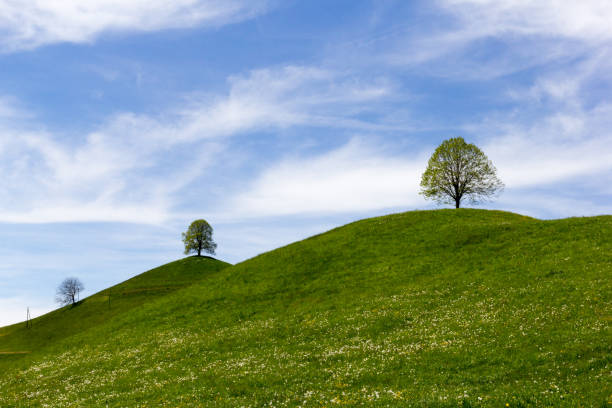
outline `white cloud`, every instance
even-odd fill
[[[383,55],[375,59],[377,64],[382,59],[392,66],[426,67],[427,73],[431,75],[462,80],[480,81],[496,78],[536,67],[546,66],[561,62],[567,63],[578,58],[588,57],[612,45],[612,3],[606,0],[567,1],[563,0],[438,0],[434,3],[448,20],[443,26],[424,25],[415,30],[405,30],[393,35],[393,39],[384,38],[384,42],[375,41],[371,52]],[[439,19],[441,15],[435,14],[432,19]]]
[[[91,42],[104,32],[131,31],[148,31],[199,26],[217,26],[246,19],[262,13],[267,7],[267,0],[175,0],[171,1],[155,0],[65,0],[61,1],[31,0],[25,2],[2,0],[0,4],[0,49],[8,50],[31,49],[43,45],[62,42],[82,43]]]
[[[216,164],[214,157],[231,145],[230,136],[260,129],[277,129],[294,126],[328,126],[348,128],[377,128],[354,117],[361,103],[379,99],[390,91],[384,80],[366,84],[343,74],[315,68],[290,66],[273,69],[257,70],[243,76],[232,76],[228,82],[229,90],[226,95],[191,101],[157,118],[127,113],[117,115],[82,138],[77,139],[36,131],[27,131],[19,120],[0,122],[0,168],[5,182],[0,187],[0,222],[118,221],[146,223],[160,223],[172,216],[173,207],[182,204],[179,191],[199,179]]]
[[[149,118],[130,115],[120,115],[102,127],[92,132],[83,140],[75,140],[47,133],[25,131],[13,128],[3,128],[1,139],[0,166],[4,181],[0,189],[2,198],[0,220],[5,222],[36,223],[44,222],[107,221],[146,223],[161,223],[169,216],[169,212],[175,202],[174,193],[198,177],[212,161],[212,157],[221,147],[213,141],[202,141],[196,146],[185,146],[173,133],[183,133],[183,128],[179,118],[167,124]],[[169,163],[164,159],[168,155],[183,154],[189,152],[183,161]]]
[[[287,66],[273,69],[261,69],[252,71],[246,76],[231,76],[228,81],[230,86],[229,95],[210,104],[196,104],[195,108],[185,110],[184,114],[201,119],[193,122],[188,134],[218,134],[225,135],[243,131],[247,129],[273,127],[286,127],[300,125],[357,128],[381,128],[381,126],[359,120],[356,116],[368,108],[366,103],[384,98],[392,92],[392,85],[382,77],[365,82],[348,74],[314,67],[294,66]]]
[[[509,98],[523,104],[527,103],[530,108],[547,105],[559,110],[580,110],[585,103],[589,104],[607,102],[605,97],[608,93],[600,91],[609,88],[612,84],[612,63],[610,58],[612,49],[603,48],[583,58],[577,63],[569,65],[562,64],[546,70],[538,75],[532,84],[528,88],[516,87],[508,91]]]
[[[591,111],[581,112],[559,112],[543,118],[538,123],[518,125],[511,123],[512,119],[493,125],[486,125],[481,129],[476,129],[476,132],[497,135],[486,142],[485,148],[487,153],[499,169],[500,175],[509,188],[520,188],[547,185],[578,177],[592,177],[612,171],[612,151],[609,147],[612,143],[612,105],[602,105]]]
[[[407,208],[423,203],[418,194],[418,189],[421,173],[426,163],[426,157],[419,155],[409,158],[391,155],[383,150],[354,138],[350,143],[336,150],[314,157],[299,157],[287,158],[283,161],[266,169],[246,191],[237,195],[228,206],[231,217],[253,217],[310,214],[351,213],[397,207]]]
[[[480,37],[513,34],[532,36],[541,36],[564,37],[598,43],[612,40],[612,2],[605,0],[582,0],[578,1],[556,0],[440,0],[439,4],[444,8],[459,17],[470,30],[474,37]]]
[[[608,148],[612,143],[612,105],[606,96],[611,83],[609,51],[601,50],[578,64],[570,66],[562,66],[539,75],[528,89],[515,88],[510,94],[511,99],[519,103],[518,107],[510,113],[493,114],[482,123],[466,128],[482,137],[508,185],[518,188],[548,185],[566,180],[580,178],[600,178],[612,169],[612,150]]]

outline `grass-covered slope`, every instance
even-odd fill
[[[48,347],[61,340],[92,328],[97,327],[117,316],[129,312],[134,308],[188,286],[208,277],[230,264],[211,258],[190,257],[161,266],[136,276],[126,281],[86,298],[74,305],[64,307],[32,320],[31,327],[27,328],[25,322],[0,328],[0,371],[8,366],[10,362],[34,355],[44,355]]]
[[[612,217],[603,217],[542,221],[503,212],[472,210],[444,210],[406,213],[360,221],[288,246],[222,270],[193,285],[142,305],[88,330],[54,343],[36,356],[17,362],[3,374],[0,361],[0,406],[30,405],[69,406],[330,406],[543,406],[607,406],[611,393]]]

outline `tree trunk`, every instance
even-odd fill
[[[460,209],[460,199],[455,199],[456,205],[457,210],[459,207]]]

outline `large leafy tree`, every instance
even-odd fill
[[[182,233],[182,238],[185,245],[185,255],[196,251],[198,256],[203,252],[214,254],[217,247],[217,245],[212,238],[213,230],[207,221],[200,219],[192,222],[186,232]]]
[[[462,137],[447,139],[437,148],[429,160],[427,168],[421,178],[421,194],[440,203],[455,204],[456,208],[460,207],[461,201],[465,198],[474,203],[490,198],[503,190],[503,184],[497,176],[495,167],[483,152],[476,145],[466,143]]]

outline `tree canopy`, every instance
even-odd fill
[[[217,245],[212,238],[213,230],[209,223],[203,219],[199,219],[192,222],[186,232],[182,233],[182,239],[185,245],[185,254],[196,252],[199,257],[203,251],[204,252],[214,255]]]
[[[57,289],[56,301],[62,305],[73,304],[77,301],[79,293],[84,290],[84,286],[82,282],[77,278],[71,277],[73,278],[67,278],[61,283]]]
[[[465,197],[474,203],[490,198],[503,190],[503,184],[496,174],[496,170],[492,163],[482,151],[476,145],[466,143],[462,137],[447,139],[437,148],[429,160],[427,168],[421,179],[421,194],[440,203],[455,204],[456,208],[460,207],[461,202]]]

